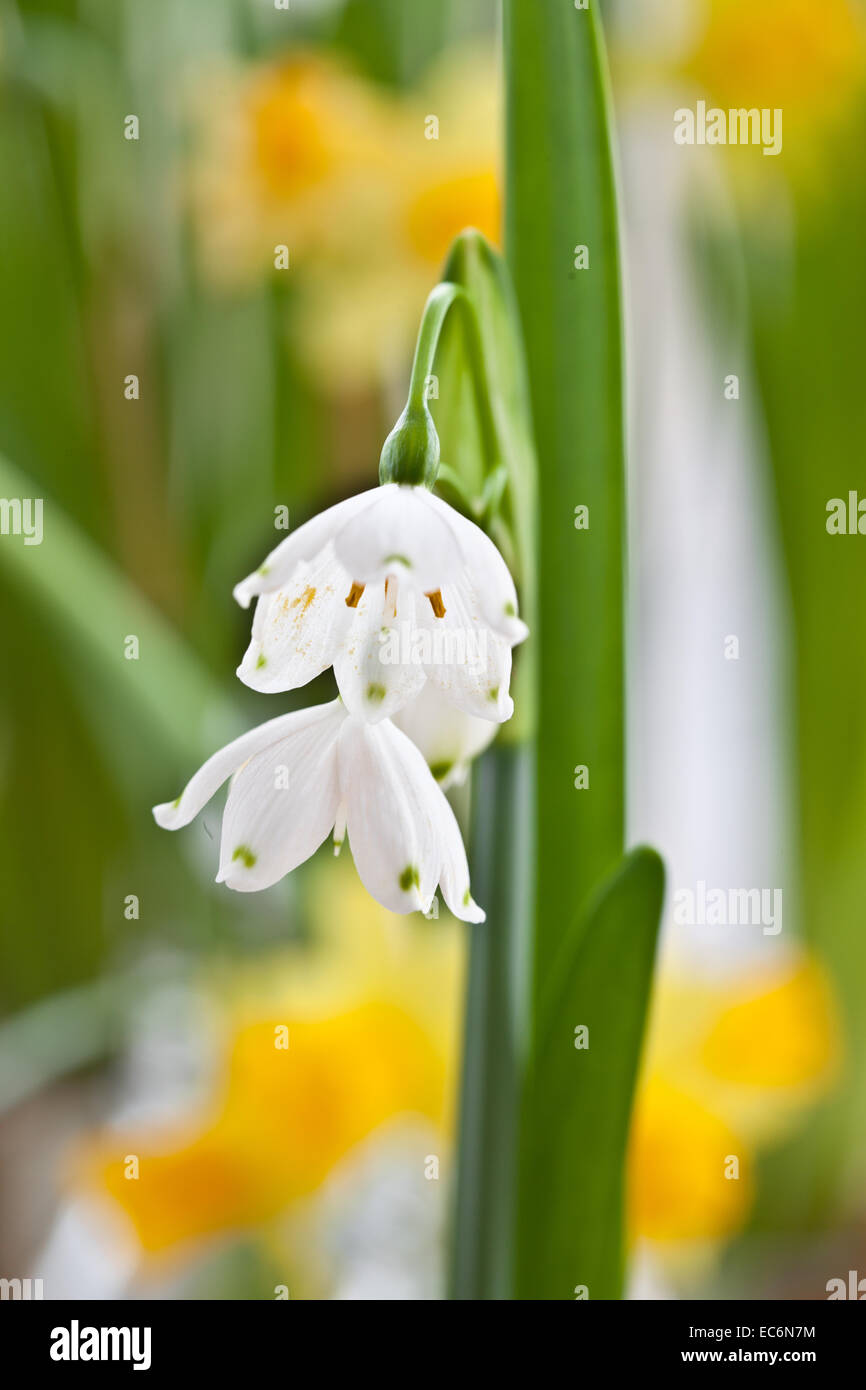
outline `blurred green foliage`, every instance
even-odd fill
[[[23,551],[21,538],[5,538],[0,573],[5,661],[0,676],[0,816],[1,820],[0,1009],[8,1010],[90,978],[152,934],[185,947],[240,946],[257,919],[267,940],[285,923],[288,886],[255,905],[241,934],[234,909],[189,861],[195,852],[156,832],[149,813],[232,725],[263,720],[290,702],[252,697],[233,679],[249,620],[231,601],[231,586],[272,547],[274,507],[289,506],[294,525],[345,487],[335,473],[329,405],[305,377],[285,330],[292,292],[267,282],[226,294],[203,284],[194,264],[183,192],[185,137],[182,100],[190,68],[222,53],[268,56],[287,47],[286,15],[238,0],[79,0],[6,1],[0,8],[0,173],[5,195],[0,225],[0,453],[45,503],[45,543]],[[343,30],[343,47],[357,44],[361,62],[390,10],[372,0],[340,24],[335,7],[290,16],[292,43]],[[373,474],[381,424],[376,413],[341,448],[340,468]],[[123,638],[132,632],[142,639],[139,662],[125,661]],[[141,897],[141,920],[126,921],[122,903],[129,892]],[[140,141],[122,138],[127,114],[140,117]],[[140,399],[125,399],[124,379],[139,376]]]

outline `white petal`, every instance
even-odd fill
[[[347,715],[340,701],[304,710],[289,734],[254,756],[238,773],[231,786],[223,819],[218,880],[239,891],[258,891],[272,885],[312,855],[334,826],[339,800],[337,753],[338,735]]]
[[[469,715],[498,722],[508,720],[513,712],[513,702],[509,693],[512,660],[510,643],[482,618],[479,602],[472,585],[465,578],[463,583],[443,586],[441,594],[445,610],[444,616],[436,618],[431,607],[424,619],[430,631],[431,662],[427,669],[428,678],[450,702]]]
[[[291,730],[299,714],[293,713],[275,718],[246,733],[211,756],[195,774],[175,801],[161,804],[153,808],[154,818],[161,827],[172,830],[178,829],[188,824],[211,798],[223,783],[249,759],[274,743]]]
[[[451,703],[433,683],[428,681],[418,695],[394,715],[394,723],[418,746],[442,790],[465,780],[470,763],[490,744],[497,732],[497,723],[468,715]]]
[[[485,921],[487,915],[474,901],[471,895],[468,863],[459,827],[453,811],[443,791],[434,783],[433,787],[438,799],[435,809],[441,856],[440,883],[444,900],[453,915],[464,921],[478,923]]]
[[[362,513],[379,492],[377,487],[338,503],[316,516],[288,535],[267,557],[262,566],[235,586],[233,595],[242,608],[247,608],[253,596],[285,587],[292,578],[296,567],[300,562],[312,560],[328,543],[339,529],[354,515]]]
[[[261,596],[257,603],[250,644],[236,673],[250,687],[264,693],[290,690],[303,686],[333,664],[341,643],[352,622],[353,612],[345,603],[351,589],[351,579],[334,556],[331,542],[310,563],[300,561],[288,586]]]
[[[490,537],[478,526],[439,498],[428,492],[426,500],[429,506],[449,524],[460,548],[466,570],[478,593],[483,615],[493,628],[502,634],[513,646],[523,641],[528,636],[528,627],[519,619],[515,586],[506,562]]]
[[[367,585],[357,607],[351,628],[333,664],[339,691],[350,713],[373,722],[389,717],[424,686],[427,677],[422,659],[413,659],[412,634],[415,630],[416,596],[403,576],[388,582],[396,588],[396,611],[385,619],[385,586],[381,581]]]
[[[387,909],[400,913],[428,909],[439,877],[440,859],[439,837],[429,797],[430,789],[440,795],[422,755],[409,739],[388,721],[373,725],[357,719],[348,719],[340,732],[339,761],[341,791],[346,803],[348,837],[358,873],[369,893]]]
[[[460,550],[447,520],[427,505],[429,494],[427,488],[388,484],[378,489],[378,497],[361,514],[351,517],[335,535],[335,547],[337,556],[356,581],[366,583],[382,578],[401,567],[407,570],[417,588],[424,590],[434,590],[458,574],[461,563]]]

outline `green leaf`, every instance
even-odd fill
[[[537,504],[537,468],[529,403],[529,389],[519,316],[513,289],[504,260],[476,230],[466,230],[454,242],[442,275],[463,289],[472,305],[478,334],[469,333],[466,317],[452,311],[441,336],[434,363],[440,395],[431,403],[444,459],[476,504],[473,519],[488,527],[512,569],[519,588],[521,614],[533,632],[536,619],[535,555]],[[499,737],[507,742],[520,743],[535,729],[535,647],[532,636],[527,645],[516,652],[513,691],[516,712]],[[489,487],[494,505],[486,516],[482,504]]]
[[[481,413],[475,400],[475,413],[489,429],[477,431],[478,449],[486,465],[480,474],[473,469],[476,492],[481,496],[485,479],[498,467],[504,468],[508,488],[502,496],[504,533],[499,534],[520,587],[524,619],[532,624],[537,469],[531,423],[528,380],[517,304],[505,262],[479,232],[469,229],[454,241],[443,274],[445,279],[461,286],[471,301],[478,325],[479,372],[488,404]],[[433,407],[444,458],[460,471],[460,428],[463,422],[444,415],[452,398],[452,381],[458,374],[446,355],[456,345],[446,340],[444,351],[435,358],[443,410]],[[461,339],[464,354],[459,360],[465,390],[474,375],[466,369],[473,344],[464,330]],[[453,316],[449,326],[453,337],[458,323]]]
[[[585,11],[561,0],[507,0],[504,13],[507,104],[506,248],[524,331],[539,469],[539,598],[540,616],[537,986],[541,990],[559,942],[603,876],[618,863],[624,848],[623,696],[624,440],[620,292],[617,216],[605,71],[596,5]],[[573,769],[578,764],[589,768],[589,790],[575,791]],[[575,529],[575,506],[589,507],[589,530]],[[588,246],[589,268],[575,268],[575,246]]]
[[[48,618],[48,633],[83,680],[82,699],[100,714],[94,728],[109,738],[119,716],[130,756],[141,742],[150,753],[184,768],[203,747],[206,720],[208,743],[230,728],[229,704],[218,686],[164,619],[76,527],[50,499],[43,499],[43,538],[40,545],[25,545],[23,536],[5,535],[0,546],[0,571],[39,605]],[[0,455],[0,496],[9,499],[40,498],[42,490],[35,482]],[[128,636],[138,640],[138,659],[126,659]]]
[[[659,856],[648,848],[639,848],[629,853],[599,892],[588,912],[564,937],[539,1013],[537,1039],[529,1069],[521,1161],[521,1205],[518,1234],[518,1297],[529,1299],[574,1299],[576,1286],[586,1285],[590,1299],[620,1298],[624,1256],[623,1223],[623,1173],[630,1112],[640,1053],[664,888],[664,870]],[[579,1048],[575,1029],[586,1027],[588,1047]]]

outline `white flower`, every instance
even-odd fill
[[[376,487],[323,512],[285,539],[258,570],[235,588],[235,597],[245,608],[259,594],[251,641],[237,675],[256,691],[272,692],[298,688],[332,665],[343,701],[351,713],[374,722],[391,716],[430,682],[464,713],[499,722],[509,718],[514,707],[509,692],[512,647],[528,634],[518,615],[515,586],[501,553],[481,529],[422,486],[392,484]]]
[[[470,764],[491,743],[497,732],[497,724],[469,715],[449,704],[433,683],[428,683],[418,696],[395,714],[393,721],[422,752],[434,777],[444,791],[453,785],[462,785],[468,773]]]
[[[233,777],[223,817],[218,881],[238,891],[256,891],[272,885],[311,856],[333,828],[338,849],[347,830],[357,870],[368,892],[388,909],[400,913],[429,909],[438,883],[449,910],[464,921],[483,922],[485,913],[471,899],[467,861],[456,817],[421,754],[408,737],[387,720],[373,724],[351,716],[340,700],[272,719],[218,751],[196,773],[176,801],[153,808],[158,825],[175,830],[189,823],[229,777]]]

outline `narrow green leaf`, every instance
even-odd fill
[[[49,618],[49,631],[75,668],[86,673],[91,702],[102,711],[108,704],[121,708],[130,747],[143,739],[155,753],[185,766],[201,749],[206,719],[210,738],[229,728],[229,706],[217,685],[163,618],[51,500],[43,498],[43,536],[41,544],[27,545],[22,535],[5,535],[0,546],[0,571],[39,603]],[[0,455],[0,496],[7,499],[40,499],[42,491],[36,483]],[[127,659],[127,637],[138,639],[138,659]]]
[[[507,130],[506,245],[523,326],[539,467],[539,595],[540,619],[537,982],[541,989],[561,937],[603,876],[619,861],[623,850],[623,707],[624,444],[618,234],[605,76],[596,4],[583,11],[562,0],[507,0],[505,7]],[[573,769],[580,764],[589,769],[589,789],[575,790]],[[589,529],[575,529],[575,507],[588,507]],[[576,268],[576,247],[587,247],[588,267]]]
[[[530,641],[515,653],[514,716],[503,729],[500,738],[513,743],[521,742],[535,730],[536,572],[537,467],[529,402],[529,386],[516,301],[505,263],[480,233],[468,229],[454,241],[442,276],[464,288],[472,304],[479,332],[474,342],[460,316],[453,312],[446,324],[435,360],[439,397],[431,403],[443,456],[478,504],[493,473],[501,469],[505,487],[489,517],[480,509],[473,519],[486,524],[513,571],[519,588],[521,615],[530,627]]]
[[[659,856],[648,848],[632,850],[603,886],[586,915],[564,936],[539,1012],[537,1042],[530,1065],[521,1157],[523,1199],[518,1234],[518,1297],[529,1299],[573,1299],[578,1286],[585,1286],[591,1299],[620,1298],[624,1255],[623,1224],[623,1171],[631,1105],[636,1078],[664,889],[664,870]]]
[[[473,304],[479,327],[478,344],[481,349],[480,374],[484,382],[490,411],[490,438],[481,437],[480,447],[487,452],[486,471],[503,465],[508,486],[503,496],[504,545],[520,586],[523,615],[530,625],[534,600],[533,580],[536,509],[536,468],[529,399],[529,386],[517,303],[505,263],[480,233],[468,229],[455,238],[442,277],[463,287]],[[460,440],[442,424],[439,412],[433,407],[443,451],[458,450]],[[451,375],[437,353],[437,373],[441,372],[440,397],[445,408],[451,397]],[[471,381],[471,373],[464,372],[464,382]]]

